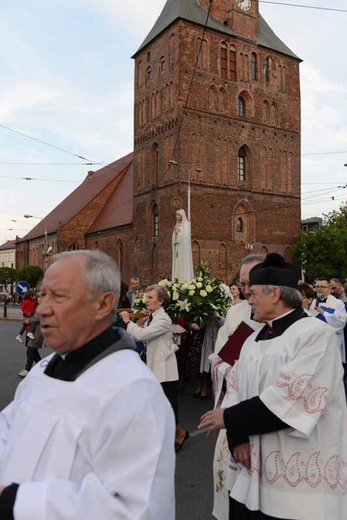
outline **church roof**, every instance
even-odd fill
[[[157,37],[173,23],[177,20],[182,19],[200,25],[205,26],[207,15],[206,9],[201,6],[198,0],[167,0],[162,11],[153,27],[137,51],[134,56]],[[291,51],[273,31],[259,13],[259,34],[256,41],[257,44],[292,57],[297,59],[301,59]],[[215,30],[223,33],[227,35],[236,35],[229,28],[210,16],[208,22],[208,27]]]
[[[15,249],[16,240],[9,240],[7,241],[1,245],[0,246],[0,250],[2,250],[2,251]]]
[[[133,218],[133,160],[123,173],[119,183],[116,189],[110,197],[104,207],[87,233],[88,234],[100,231],[104,231],[108,229],[132,224]]]
[[[48,234],[56,233],[58,229],[66,224],[77,214],[99,195],[118,175],[120,184],[124,176],[125,171],[132,165],[133,157],[133,152],[116,161],[94,172],[89,172],[85,180],[69,195],[30,231],[24,237],[17,241],[17,243],[44,236],[46,226]],[[132,183],[129,191],[132,196]],[[126,209],[122,206],[122,213]],[[114,189],[118,190],[119,185]]]

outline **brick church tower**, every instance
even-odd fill
[[[187,211],[189,185],[191,196],[191,219],[194,262],[208,261],[212,273],[228,281],[238,272],[242,258],[251,252],[280,252],[290,259],[290,248],[300,231],[300,105],[299,58],[278,38],[260,15],[258,0],[167,0],[163,10],[149,34],[135,54],[134,158],[134,215],[132,235],[132,271],[141,275],[142,280],[155,281],[162,275],[171,276],[171,240],[176,208],[181,207]]]

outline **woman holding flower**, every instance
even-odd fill
[[[127,328],[127,332],[137,341],[144,341],[146,344],[146,362],[149,368],[153,371],[163,388],[164,392],[172,407],[175,415],[176,423],[176,434],[175,447],[176,451],[182,448],[185,441],[189,436],[187,431],[183,427],[179,425],[178,408],[178,371],[176,355],[177,346],[173,343],[172,322],[170,318],[163,308],[169,301],[169,295],[165,286],[156,285],[152,285],[146,288],[146,307],[148,312],[147,316],[138,320],[137,324],[133,323],[130,319],[129,313],[125,311],[120,314]]]

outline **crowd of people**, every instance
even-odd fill
[[[0,415],[0,518],[4,520],[62,520],[67,518],[145,520],[170,520],[175,518],[174,480],[175,452],[181,450],[190,435],[179,419],[179,380],[195,376],[197,384],[193,397],[204,400],[213,387],[214,409],[203,414],[199,428],[208,432],[218,431],[213,468],[214,478],[214,498],[213,515],[219,520],[326,520],[347,518],[347,415],[344,382],[347,295],[341,280],[318,278],[312,285],[299,281],[298,270],[276,254],[247,256],[243,260],[238,279],[231,282],[230,287],[233,303],[224,319],[214,317],[206,323],[200,318],[189,327],[184,322],[179,351],[173,336],[173,323],[164,309],[170,295],[162,284],[141,285],[138,276],[131,277],[129,288],[121,279],[118,267],[112,259],[100,251],[74,251],[59,254],[46,272],[39,295],[29,291],[22,305],[24,324],[16,339],[21,343],[25,329],[30,342],[40,339],[55,352],[42,362],[36,347],[28,345],[25,379],[18,388],[14,400]],[[135,301],[146,294],[146,310],[133,313]],[[30,435],[30,451],[26,446]]]

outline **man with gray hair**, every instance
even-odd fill
[[[342,379],[343,371],[336,346],[336,338],[331,328],[325,323],[307,315],[301,306],[301,295],[297,292],[298,272],[278,254],[269,254],[263,263],[256,266],[250,271],[251,296],[249,300],[256,320],[266,323],[262,329],[253,333],[245,342],[238,361],[229,373],[227,384],[230,388],[230,398],[224,409],[210,411],[203,415],[199,428],[208,428],[209,432],[226,427],[231,459],[232,479],[230,483],[230,520],[252,520],[327,520],[345,518],[347,503],[345,468],[347,459],[347,413]]]
[[[139,297],[139,295],[140,281],[138,277],[134,276],[132,276],[130,280],[130,286],[128,291],[126,295],[128,298],[130,302],[131,307],[135,306],[134,305],[134,300]]]
[[[236,340],[239,344],[243,342],[243,338],[240,338],[240,330],[247,327],[250,332],[259,329],[262,325],[254,320],[252,314],[252,308],[248,301],[250,296],[249,273],[253,267],[263,262],[265,258],[262,254],[250,254],[243,258],[240,273],[240,280],[241,290],[245,298],[241,303],[233,306],[228,310],[224,324],[219,330],[215,346],[215,352],[210,356],[211,364],[211,374],[214,386],[215,403],[215,407],[219,406],[223,398],[222,406],[228,402],[228,387],[225,387],[225,381],[233,363],[235,363],[238,357],[238,353],[233,353],[232,360],[226,358],[223,354],[224,351],[233,347],[232,342]],[[229,469],[230,455],[227,445],[226,431],[222,430],[219,434],[216,445],[213,468],[214,468],[214,499],[213,514],[218,519],[223,519],[228,515],[229,505]],[[225,389],[225,395],[222,394]]]
[[[133,343],[127,333],[112,326],[113,313],[119,293],[120,279],[119,269],[114,261],[103,252],[86,250],[59,254],[46,272],[42,285],[41,302],[37,310],[45,343],[56,352],[36,365],[18,388],[14,401],[0,413],[0,520],[53,520],[78,519],[173,520],[175,515],[174,490],[174,441],[175,423],[172,410],[156,378],[140,359]]]

